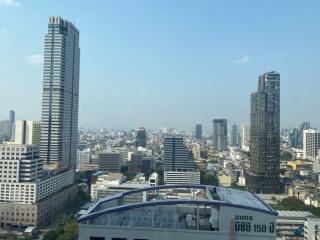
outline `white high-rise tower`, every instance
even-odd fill
[[[60,166],[75,168],[76,162],[76,150],[78,131],[78,110],[79,88],[80,55],[79,40],[79,31],[71,22],[67,21],[60,17],[49,17],[48,32],[45,36],[44,63],[43,88],[41,138],[41,157],[46,164],[56,163]]]

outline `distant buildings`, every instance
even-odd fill
[[[13,139],[14,139],[15,135],[15,113],[12,109],[9,113],[10,129],[10,140]]]
[[[227,130],[227,120],[225,119],[214,119],[213,122],[213,137],[214,149],[218,151],[222,151],[227,150],[227,139],[228,135]]]
[[[76,152],[78,137],[78,112],[79,90],[80,55],[79,40],[79,31],[72,23],[60,17],[49,17],[48,32],[45,36],[44,67],[42,106],[41,135],[41,156],[46,164],[53,163],[75,169],[76,165]]]
[[[303,133],[303,158],[306,159],[315,160],[318,155],[320,155],[320,130],[308,129],[310,130],[304,130]]]
[[[10,140],[11,136],[11,122],[8,120],[1,120],[0,123],[0,140],[5,141],[6,141]]]
[[[31,144],[40,145],[41,128],[41,124],[40,121],[34,121],[18,120],[20,121],[16,121],[15,126],[15,144]]]
[[[239,130],[237,125],[236,124],[232,124],[231,126],[230,141],[230,145],[233,146],[239,146]]]
[[[120,172],[122,161],[121,154],[119,151],[109,150],[107,151],[103,151],[98,153],[98,158],[99,170],[109,171],[115,173]]]
[[[135,145],[137,147],[143,147],[145,148],[147,144],[147,136],[145,128],[141,127],[136,130],[136,134]]]
[[[250,123],[245,123],[247,124],[243,124],[241,128],[241,149],[248,152],[249,151],[250,143]]]
[[[251,95],[251,106],[250,149],[250,171],[247,175],[247,179],[246,180],[249,190],[259,193],[277,193],[281,191],[280,182],[280,74],[276,72],[268,72],[259,77],[258,91]]]
[[[84,166],[90,164],[91,156],[91,149],[89,148],[87,148],[83,150],[77,150],[77,169],[79,169]]]
[[[196,124],[195,129],[195,138],[199,140],[203,139],[202,138],[202,124]]]
[[[304,122],[298,127],[300,128],[294,128],[289,137],[289,143],[292,148],[296,148],[303,149],[303,138],[304,130],[312,129],[311,128],[311,126],[309,122]]]
[[[189,150],[185,147],[182,136],[172,135],[167,135],[164,139],[164,158],[163,162],[164,166],[164,182],[167,184],[186,184],[184,183],[200,184],[200,172],[195,170],[195,164],[190,155]]]

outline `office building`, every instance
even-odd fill
[[[228,137],[227,128],[227,120],[225,119],[217,119],[213,120],[213,139],[214,149],[217,151],[222,151],[227,150],[227,135]]]
[[[121,153],[118,151],[109,150],[107,151],[103,151],[98,153],[98,158],[99,170],[101,170],[113,172],[120,172],[122,160],[121,157]]]
[[[0,183],[1,187],[0,196],[0,222],[1,226],[7,225],[18,226],[44,226],[48,224],[54,219],[54,215],[63,208],[66,202],[71,201],[74,197],[78,190],[78,186],[73,184],[75,171],[71,170],[65,170],[56,175],[50,174],[45,171],[42,160],[39,156],[39,145],[9,144],[2,144],[0,147]]]
[[[308,130],[304,130],[303,133],[303,157],[304,159],[315,160],[318,155],[318,151],[320,150],[320,131],[318,130],[310,129]]]
[[[43,89],[42,104],[41,137],[41,156],[46,164],[51,164],[53,163],[75,169],[76,165],[76,151],[78,136],[78,111],[79,89],[80,50],[79,45],[79,31],[72,23],[60,17],[49,17],[48,32],[45,36],[44,57]]]
[[[3,141],[7,141],[10,140],[11,132],[10,134],[11,128],[11,124],[9,120],[1,120],[0,123],[0,137]]]
[[[138,147],[143,147],[145,148],[147,144],[147,136],[145,128],[141,127],[140,129],[139,127],[136,131],[135,146]]]
[[[239,144],[239,130],[237,125],[236,124],[232,124],[231,126],[230,137],[230,145],[233,146],[238,146]]]
[[[15,126],[15,144],[31,144],[40,145],[41,128],[41,124],[40,121],[34,121],[18,120],[20,121],[16,121]]]
[[[200,144],[196,143],[193,145],[192,151],[193,157],[196,161],[197,161],[201,159],[201,149]]]
[[[190,156],[189,150],[185,147],[183,137],[181,136],[171,135],[167,135],[164,139],[164,170],[175,170],[179,169],[186,170],[194,170],[195,166],[195,165]]]
[[[91,154],[91,149],[89,148],[82,150],[77,150],[77,169],[79,169],[84,166],[90,164]]]
[[[304,122],[298,127],[300,128],[294,128],[290,134],[289,139],[289,143],[292,148],[304,149],[303,148],[303,138],[304,130],[312,129],[311,128],[311,126],[309,122]]]
[[[258,91],[251,94],[251,115],[250,138],[250,171],[248,172],[246,181],[249,190],[258,193],[277,193],[281,191],[280,180],[280,74],[276,72],[269,72],[259,76]]]
[[[163,160],[164,168],[164,180],[165,184],[200,184],[200,172],[195,169],[195,164],[190,154],[189,150],[185,147],[184,142],[182,136],[172,135],[167,135],[164,139],[164,162]]]
[[[250,123],[245,123],[247,124],[243,124],[241,128],[241,149],[245,151],[249,151],[250,145]]]
[[[199,140],[203,139],[202,138],[202,124],[196,124],[195,129],[195,138]]]
[[[201,240],[231,239],[236,240],[254,240],[258,239],[271,240],[276,240],[276,222],[277,212],[275,211],[253,194],[248,192],[227,188],[202,185],[165,185],[133,190],[102,199],[96,203],[78,219],[79,225],[79,240],[157,240],[169,239],[186,240],[192,240],[196,239]],[[131,199],[136,201],[127,204],[127,199]],[[141,196],[139,199],[135,196]]]
[[[12,109],[9,113],[10,129],[10,140],[13,139],[14,139],[15,133],[15,113]]]

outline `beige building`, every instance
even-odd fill
[[[15,122],[15,144],[34,144],[38,145],[40,144],[41,126],[41,122],[39,121],[32,121],[20,120]]]
[[[16,202],[17,203],[8,203],[0,202],[0,210],[1,228],[8,224],[10,225],[33,226],[40,227],[45,226],[51,223],[55,217],[58,212],[61,212],[68,202],[72,202],[76,197],[78,193],[78,184],[74,184],[56,193],[51,195],[44,199],[36,203],[29,204]]]

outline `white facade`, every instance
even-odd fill
[[[317,157],[318,153],[318,151],[320,148],[320,131],[318,130],[310,129],[308,130],[304,130],[303,133],[303,153],[304,159],[308,159],[313,160]]]
[[[198,171],[164,171],[164,180],[165,184],[200,184],[200,172]]]
[[[49,195],[54,193],[64,188],[65,187],[72,185],[74,182],[75,175],[75,171],[73,170],[68,170],[68,171],[52,176],[46,179],[41,181],[36,184],[36,199],[37,201],[46,197]]]
[[[304,224],[304,239],[307,240],[320,240],[320,218],[310,218],[312,217],[308,218],[307,219]]]
[[[197,144],[194,144],[192,151],[193,155],[195,160],[200,160],[201,155],[201,151],[200,144],[196,143]]]
[[[43,173],[43,166],[42,159],[39,158],[39,147],[36,145],[4,144],[0,146],[0,182],[5,183],[10,183],[31,182],[35,181],[41,178]]]
[[[41,126],[41,122],[39,121],[32,121],[20,120],[15,122],[15,144],[34,144],[38,145],[40,144]]]
[[[248,123],[243,125],[242,124],[241,131],[241,149],[245,151],[249,151],[250,141],[250,124]]]
[[[83,150],[82,151],[78,150],[77,151],[77,169],[83,165],[91,164],[90,163],[91,153],[91,149],[89,148]]]

